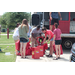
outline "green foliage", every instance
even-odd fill
[[[17,23],[21,23],[23,19],[27,19],[29,21],[31,17],[31,14],[26,12],[6,12],[5,14],[1,16],[0,20],[0,24],[5,27],[7,28],[8,26],[10,29],[14,29]]]

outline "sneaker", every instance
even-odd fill
[[[58,58],[54,58],[53,60],[58,60]]]
[[[45,55],[48,57],[53,57],[53,56],[49,54],[50,55]]]

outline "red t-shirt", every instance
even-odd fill
[[[52,31],[50,30],[46,30],[45,36],[49,36],[50,34],[51,38],[49,39],[52,39],[54,35]]]
[[[56,35],[55,40],[61,40],[61,35],[60,37],[61,33],[61,31],[59,28],[55,29],[54,29],[53,33],[54,31],[54,35]]]

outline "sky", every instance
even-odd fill
[[[2,15],[6,12],[1,12],[0,10],[0,15]]]
[[[3,15],[5,12],[0,11],[0,15]],[[33,14],[33,12],[30,13]]]

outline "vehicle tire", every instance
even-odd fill
[[[74,43],[73,39],[68,38],[66,39],[62,39],[62,45],[63,49],[71,49],[72,47],[73,41]]]

